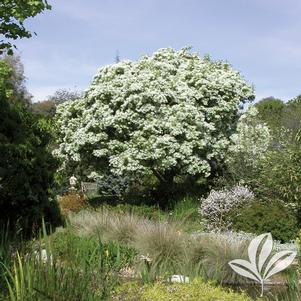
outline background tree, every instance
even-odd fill
[[[56,153],[66,164],[81,165],[87,174],[94,170],[94,175],[111,174],[117,177],[132,177],[134,181],[146,177],[150,186],[154,183],[162,191],[172,187],[177,183],[190,179],[195,182],[199,179],[205,179],[211,176],[219,163],[223,161],[226,150],[230,142],[229,138],[235,129],[239,114],[239,107],[246,101],[254,98],[253,89],[245,81],[238,72],[233,70],[229,64],[218,61],[212,61],[209,57],[201,58],[196,54],[192,54],[186,49],[179,51],[171,49],[162,49],[150,56],[145,56],[137,62],[125,61],[102,68],[93,81],[91,86],[82,99],[60,105],[57,112],[57,122],[60,146]]]
[[[301,128],[301,95],[300,95],[295,98],[287,102],[285,108],[282,123],[283,121],[283,126],[293,132],[293,137],[296,137]]]
[[[26,106],[29,106],[31,102],[32,96],[28,91],[26,87],[26,78],[24,74],[24,67],[22,62],[20,56],[15,54],[13,55],[9,55],[5,53],[0,58],[2,60],[8,65],[11,71],[11,74],[10,79],[12,87],[12,91],[14,95],[13,99],[18,99],[23,101]]]
[[[1,108],[0,115],[0,193],[1,197],[0,202],[0,218],[1,222],[10,221],[10,225],[18,225],[25,230],[31,230],[33,226],[41,222],[42,215],[45,217],[46,222],[50,221],[55,223],[59,221],[59,215],[55,201],[51,199],[51,188],[54,182],[54,176],[57,166],[57,162],[48,150],[48,146],[51,136],[43,120],[32,115],[25,107],[23,102],[14,100],[14,97],[12,80],[13,72],[4,61],[0,61],[0,104]]]
[[[255,105],[258,111],[258,118],[259,118],[268,125],[271,130],[274,131],[278,129],[282,126],[282,122],[285,108],[285,104],[282,100],[272,97],[268,97],[261,100],[257,103]]]
[[[32,103],[31,108],[32,112],[36,114],[44,116],[50,118],[54,117],[56,110],[57,105],[58,105],[67,101],[72,101],[81,97],[83,93],[76,90],[73,90],[75,91],[64,89],[59,89],[54,92],[54,94],[48,97],[47,100]]]
[[[31,17],[33,17],[40,13],[46,9],[51,9],[51,7],[46,0],[1,0],[0,3],[0,54],[6,51],[8,54],[12,54],[12,48],[15,47],[9,40],[15,40],[21,38],[30,38],[32,35],[30,31],[24,27],[24,21]]]
[[[236,132],[230,137],[232,143],[229,148],[226,157],[226,166],[224,173],[228,178],[228,182],[227,186],[232,186],[238,183],[250,186],[254,186],[257,182],[259,170],[261,167],[261,161],[265,156],[270,146],[272,139],[271,131],[268,126],[259,119],[259,115],[256,106],[249,106],[247,111],[241,116],[238,123]]]
[[[54,94],[48,97],[48,100],[55,102],[57,105],[63,103],[67,101],[72,101],[77,99],[81,97],[83,93],[79,91],[75,90],[63,89],[59,89],[55,91]]]
[[[258,117],[269,126],[273,134],[274,146],[279,148],[279,136],[280,138],[281,141],[283,132],[289,131],[293,135],[287,135],[287,138],[291,138],[294,140],[299,131],[301,127],[301,96],[297,96],[297,97],[285,103],[279,99],[272,97],[265,98],[255,104],[255,105],[259,112]]]
[[[35,114],[51,118],[54,117],[54,116],[56,112],[56,103],[52,100],[44,100],[46,101],[41,101],[32,103],[31,108],[32,112]]]

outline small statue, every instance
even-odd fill
[[[77,179],[74,175],[74,174],[70,177],[69,181],[70,185],[70,190],[75,191],[76,189],[75,187],[77,183]]]

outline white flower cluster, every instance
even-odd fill
[[[61,104],[57,109],[57,125],[59,134],[58,145],[55,154],[64,161],[87,162],[98,172],[104,167],[112,173],[118,175],[163,173],[168,170],[175,170],[181,174],[201,175],[209,176],[211,171],[209,160],[222,160],[229,145],[229,137],[237,121],[240,105],[246,101],[254,99],[254,92],[238,72],[232,69],[228,63],[211,61],[208,57],[202,59],[196,54],[191,54],[187,48],[177,51],[168,48],[159,50],[151,56],[144,56],[138,62],[124,61],[100,69],[83,98]]]
[[[213,190],[210,193],[207,198],[201,200],[201,205],[199,211],[205,221],[204,225],[207,230],[214,230],[225,231],[231,229],[231,219],[230,215],[234,210],[238,209],[254,200],[254,194],[246,187],[238,185],[229,190],[225,189],[217,191]]]
[[[240,118],[237,127],[236,133],[231,136],[231,144],[229,148],[229,156],[227,156],[226,161],[231,162],[236,160],[240,157],[243,161],[245,166],[251,166],[255,167],[261,157],[262,158],[264,156],[271,142],[272,137],[269,129],[267,125],[258,121],[257,117],[258,113],[257,109],[251,105],[248,109]]]

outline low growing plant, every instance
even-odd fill
[[[174,283],[176,284],[159,282],[141,287],[135,283],[127,283],[118,288],[114,294],[112,300],[117,301],[131,300],[132,301],[146,301],[150,300],[155,301],[210,301],[214,300],[229,301],[251,301],[253,300],[244,293],[236,293],[228,289],[223,289],[220,287],[214,286],[200,279],[196,279],[190,283]]]

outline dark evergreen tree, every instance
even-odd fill
[[[45,121],[35,116],[27,110],[22,100],[14,98],[13,90],[13,86],[11,82],[12,71],[4,61],[0,61],[0,159],[0,221],[3,222],[9,221],[10,225],[18,225],[27,230],[32,230],[33,226],[38,225],[44,216],[46,222],[59,223],[58,207],[55,201],[51,199],[51,188],[54,182],[54,174],[57,168],[57,163],[48,149],[48,145],[52,135],[46,130]]]

